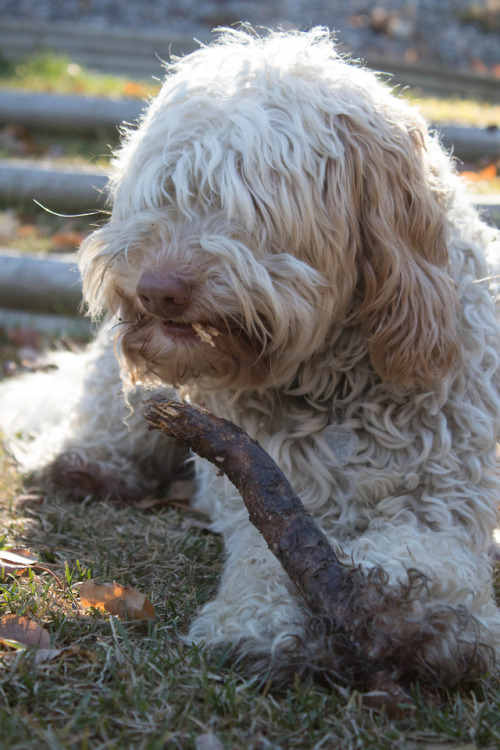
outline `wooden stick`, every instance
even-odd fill
[[[147,400],[145,414],[151,429],[159,429],[175,440],[187,445],[197,454],[213,463],[239,490],[249,512],[250,520],[262,534],[285,571],[295,584],[312,613],[326,616],[332,633],[337,634],[342,645],[342,663],[349,670],[354,681],[361,682],[370,690],[384,683],[384,693],[390,701],[401,701],[403,695],[400,687],[390,675],[387,665],[370,658],[356,639],[349,621],[348,601],[351,590],[350,569],[341,564],[326,537],[304,506],[277,465],[261,446],[230,421],[217,417],[201,407],[157,397]]]
[[[174,439],[187,443],[194,452],[210,461],[231,480],[241,494],[249,513],[250,520],[263,535],[269,546],[299,590],[311,610],[316,613],[330,615],[341,624],[343,607],[342,601],[350,588],[346,569],[339,561],[325,536],[306,509],[277,465],[261,446],[233,423],[215,416],[207,410],[184,403],[162,400],[156,397],[147,402],[145,416],[154,428],[160,429]]]

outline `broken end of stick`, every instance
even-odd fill
[[[171,399],[165,396],[155,395],[142,402],[145,406],[144,415],[149,420],[154,420],[159,416],[168,416],[175,418],[185,415],[187,419],[188,415],[194,416],[197,412],[210,415],[210,411],[199,405],[194,406],[190,403],[186,401],[180,401],[176,399]]]
[[[145,418],[149,422],[148,429],[150,430],[157,429],[172,437],[176,438],[180,437],[176,426],[185,411],[183,407],[187,406],[187,404],[161,396],[154,396],[149,399],[142,402],[145,406],[144,413]]]
[[[193,448],[192,442],[194,438],[207,429],[207,423],[210,429],[214,429],[214,424],[219,421],[211,412],[199,406],[194,406],[188,402],[169,399],[168,397],[156,395],[143,402],[145,404],[144,415],[149,423],[149,429],[157,429],[178,441],[184,443]]]
[[[154,396],[142,402],[145,406],[144,415],[148,420],[155,420],[158,415],[170,415],[175,416],[177,412],[176,406],[182,406],[182,402],[160,396]]]

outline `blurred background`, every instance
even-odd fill
[[[362,60],[377,71],[418,107],[456,158],[456,164],[487,221],[500,224],[500,0],[199,0],[0,0],[0,369],[7,375],[31,367],[48,335],[89,336],[89,326],[76,317],[80,294],[74,251],[92,227],[106,218],[104,202],[107,170],[113,149],[118,145],[120,122],[134,123],[146,100],[157,92],[163,74],[162,61],[193,50],[200,42],[210,42],[213,28],[248,22],[256,28],[307,29],[315,25],[326,26],[335,34],[340,52]]]
[[[31,29],[34,33],[34,46],[41,47],[49,41],[51,46],[83,56],[85,51],[75,38],[80,32],[89,36],[87,61],[91,63],[92,36],[106,35],[114,38],[149,39],[151,50],[163,57],[168,55],[169,46],[190,48],[194,36],[206,42],[213,27],[249,22],[255,26],[307,29],[314,25],[324,25],[337,32],[341,49],[365,58],[375,57],[401,61],[431,63],[461,70],[494,71],[500,63],[500,0],[349,0],[205,0],[56,0],[3,0],[0,4],[3,30],[0,45],[9,57],[22,49],[24,30],[26,43]],[[132,45],[123,51],[133,58],[139,50]],[[103,56],[99,64],[106,64]]]

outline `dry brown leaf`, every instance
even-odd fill
[[[497,175],[497,169],[495,164],[491,164],[486,167],[480,170],[476,171],[463,171],[460,173],[460,177],[465,180],[471,182],[480,182],[483,180],[493,180]]]
[[[27,505],[34,504],[38,505],[43,503],[44,499],[43,494],[35,493],[26,493],[20,495],[15,498],[14,503],[16,507],[21,508],[25,507]]]
[[[144,511],[150,510],[155,508],[158,509],[169,506],[171,504],[169,499],[165,497],[161,498],[156,497],[152,496],[148,496],[134,502],[134,507]]]
[[[19,237],[33,237],[38,235],[38,231],[36,226],[28,224],[25,224],[18,227],[16,232]]]
[[[148,90],[146,86],[140,82],[134,81],[125,81],[123,88],[123,92],[126,97],[138,98],[142,99],[146,98],[148,94]]]
[[[14,575],[23,573],[30,567],[34,565],[38,562],[38,556],[29,550],[21,548],[0,549],[0,580],[4,580],[6,574]]]
[[[160,498],[152,496],[148,496],[134,503],[134,507],[144,511],[148,511],[154,509],[158,510],[162,508],[168,508],[172,507],[179,508],[183,510],[197,512],[190,508],[188,501],[180,502],[176,500],[172,500],[167,497]]]
[[[182,501],[189,502],[195,493],[196,487],[196,481],[189,479],[173,480],[168,491],[168,499],[171,501]]]
[[[56,233],[52,237],[52,242],[54,246],[59,248],[64,247],[73,248],[78,247],[81,243],[86,237],[86,234],[82,232],[68,231]]]
[[[60,589],[64,589],[61,581],[53,571],[45,565],[40,565],[38,561],[38,556],[29,550],[18,548],[10,548],[8,549],[0,550],[0,580],[4,580],[6,575],[22,575],[30,568],[41,572],[45,572],[52,576]]]
[[[80,599],[83,606],[93,607],[117,616],[126,616],[134,620],[155,618],[156,614],[153,606],[145,595],[133,588],[122,586],[116,583],[103,584],[91,579],[83,583],[80,589]]]
[[[37,650],[34,656],[35,664],[40,665],[50,663],[61,658],[68,658],[74,656],[78,657],[80,659],[86,659],[90,661],[93,657],[91,653],[77,646],[73,645],[62,648],[41,648]]]
[[[38,646],[42,648],[48,648],[50,641],[49,633],[37,624],[27,618],[14,615],[5,615],[0,618],[0,642],[5,646],[9,646],[9,642],[13,642],[27,646]]]

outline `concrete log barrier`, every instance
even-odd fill
[[[481,128],[477,127],[468,127],[452,125],[440,125],[435,127],[442,143],[449,150],[457,157],[463,161],[475,161],[484,157],[493,158],[500,158],[500,127],[494,126]]]
[[[62,337],[72,339],[83,343],[91,340],[97,329],[88,319],[80,317],[58,315],[7,309],[0,307],[0,328],[6,331],[13,331],[21,329],[37,332],[54,340]]]
[[[107,177],[104,171],[88,167],[64,166],[52,163],[34,161],[8,160],[0,160],[0,196],[3,202],[15,205],[30,203],[37,201],[49,210],[58,213],[66,211],[81,212],[105,209],[107,194]],[[500,226],[500,195],[487,195],[473,198],[486,220]]]
[[[0,159],[0,194],[3,202],[13,205],[37,201],[53,212],[94,210],[103,207],[106,199],[106,191],[107,177],[104,171],[92,167],[60,165],[52,162]]]
[[[47,93],[37,93],[21,91],[0,90],[0,124],[14,124],[36,129],[68,133],[86,133],[105,130],[116,132],[121,123],[134,123],[139,117],[146,105],[140,99],[109,99],[98,97],[59,95]]]
[[[13,250],[2,248],[0,252],[0,308],[15,310],[71,316],[78,314],[82,298],[81,280],[74,254],[52,254],[40,256],[21,254]]]
[[[37,52],[49,50],[66,55],[73,61],[91,68],[124,76],[143,77],[162,75],[162,60],[168,60],[174,55],[183,55],[200,47],[191,35],[172,34],[167,27],[156,30],[114,28],[98,29],[94,26],[54,21],[46,22],[10,19],[5,12],[0,27],[0,46],[3,56],[9,60],[17,60],[31,56]],[[460,95],[482,97],[492,101],[500,102],[500,88],[496,76],[462,72],[441,66],[437,67],[420,62],[412,63],[390,59],[378,55],[365,58],[366,65],[390,78],[394,84],[417,87],[425,92],[441,95]],[[209,42],[212,36],[208,28],[195,28],[196,37],[203,43]]]
[[[483,195],[471,196],[483,220],[492,226],[500,227],[500,195],[496,194],[489,195]]]

